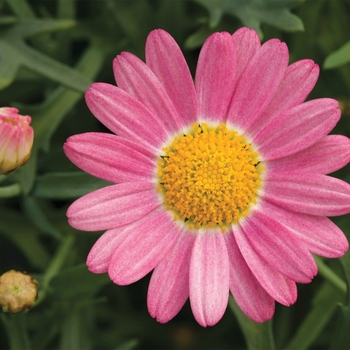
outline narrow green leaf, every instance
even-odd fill
[[[10,314],[8,315],[1,313],[1,319],[5,327],[9,340],[11,350],[15,350],[19,349],[24,350],[31,350],[31,345],[27,325],[27,319],[25,314],[20,314],[14,315]]]
[[[337,305],[337,317],[331,344],[330,349],[345,349],[349,347],[350,341],[350,291],[350,252],[348,251],[340,260],[342,264],[344,271],[346,279],[347,285],[347,295],[346,306],[342,305]]]
[[[25,211],[28,217],[33,223],[41,232],[57,239],[61,239],[61,236],[59,232],[50,222],[40,207],[38,202],[35,198],[27,196],[23,198],[23,203]]]
[[[22,66],[47,77],[70,88],[81,92],[85,92],[91,81],[85,76],[74,69],[51,58],[50,57],[27,45],[24,39],[29,36],[36,34],[57,30],[66,29],[72,26],[74,22],[70,20],[51,20],[47,21],[43,20],[23,20],[10,27],[10,29],[0,32],[0,66],[6,66],[0,70],[0,89],[5,87],[13,81],[18,70]]]
[[[285,348],[287,350],[295,349],[300,350],[308,349],[311,344],[316,340],[330,320],[334,313],[337,303],[343,299],[344,295],[336,288],[327,281],[323,285],[319,290],[313,300],[313,304],[311,309],[299,327],[295,335]]]
[[[77,198],[95,190],[110,184],[108,181],[101,180],[82,172],[71,172],[67,173],[50,173],[38,177],[33,190],[32,195],[35,197],[43,198],[62,199]]]
[[[32,266],[41,270],[45,269],[48,263],[49,259],[48,253],[38,238],[38,232],[28,220],[19,212],[3,207],[0,210],[0,233],[3,233],[26,257]]]
[[[272,327],[272,320],[262,323],[257,323],[248,318],[242,311],[236,303],[234,299],[230,296],[229,305],[236,316],[245,337],[248,348],[252,350],[257,349],[266,349],[271,350],[275,349],[275,344],[273,336]]]
[[[330,69],[339,67],[344,65],[350,62],[350,41],[348,41],[348,42],[338,49],[326,57],[323,67],[326,69]]]
[[[88,270],[85,264],[79,265],[64,271],[54,277],[51,281],[50,285],[52,288],[54,298],[61,299],[81,298],[85,296],[90,296],[96,293],[106,284],[110,283],[110,279],[107,274],[94,274],[89,271]]]

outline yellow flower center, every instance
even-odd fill
[[[259,154],[253,150],[245,138],[234,131],[227,129],[226,124],[221,124],[217,127],[210,127],[204,123],[193,125],[189,133],[175,138],[169,146],[163,149],[164,153],[158,163],[158,189],[162,196],[165,207],[174,213],[174,220],[182,220],[188,224],[190,229],[199,228],[203,226],[207,228],[218,227],[223,231],[231,224],[237,223],[240,218],[247,215],[252,205],[257,203],[256,199],[258,190],[261,186],[260,178],[263,169],[259,160]]]

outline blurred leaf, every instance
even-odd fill
[[[89,318],[87,314],[86,310],[80,310],[80,312],[75,312],[67,319],[62,328],[62,333],[60,345],[59,349],[64,350],[71,350],[82,349],[87,350],[93,348],[90,340],[91,336],[89,326],[90,326]]]
[[[30,191],[35,181],[37,165],[37,153],[35,150],[35,146],[36,142],[34,136],[34,144],[32,153],[29,160],[24,166],[20,167],[15,175],[17,176],[19,181],[21,185],[22,190],[24,194],[28,194]]]
[[[34,197],[45,198],[60,199],[77,198],[105,186],[110,185],[110,183],[106,181],[98,179],[88,174],[78,171],[80,172],[54,173],[49,173],[37,178],[32,194]]]
[[[252,350],[257,349],[266,349],[271,350],[275,349],[275,344],[272,329],[272,321],[268,321],[261,323],[254,322],[245,315],[232,297],[230,295],[229,303],[230,307],[233,311],[237,318],[239,324],[243,332],[248,348]]]
[[[116,349],[117,350],[131,350],[136,348],[139,344],[138,340],[137,339],[133,339],[119,345]]]
[[[4,233],[7,238],[14,243],[17,247],[26,257],[32,266],[44,271],[49,261],[49,255],[39,239],[37,231],[25,217],[19,212],[3,207],[0,210],[0,232]]]
[[[36,199],[28,196],[23,198],[24,208],[27,216],[40,231],[57,239],[61,238],[60,234],[56,227],[51,224],[40,207]]]
[[[215,27],[219,22],[223,14],[227,13],[239,18],[245,26],[255,29],[262,38],[261,23],[267,23],[283,30],[291,32],[304,30],[303,24],[300,18],[290,12],[289,8],[301,4],[300,0],[291,1],[286,2],[282,1],[254,0],[237,1],[227,0],[192,0],[201,4],[207,8],[209,12],[210,19],[209,23],[211,27]]]
[[[350,62],[350,41],[349,41],[337,50],[332,53],[328,56],[326,58],[323,67],[326,69],[336,68],[346,64]]]
[[[39,106],[32,107],[22,106],[18,106],[23,113],[33,116],[32,124],[35,134],[34,144],[32,154],[27,164],[19,169],[20,181],[24,193],[28,194],[34,183],[36,172],[36,160],[39,149],[42,148],[46,151],[48,151],[51,137],[66,115],[81,98],[83,93],[66,89],[62,87],[59,87],[51,93],[46,101]],[[77,66],[78,71],[92,79],[93,79],[100,69],[104,58],[104,54],[97,44],[92,44],[85,52]]]
[[[299,327],[295,335],[285,348],[286,350],[291,349],[303,350],[308,348],[322,332],[332,317],[336,308],[337,303],[343,299],[343,296],[341,292],[328,282],[324,282],[322,286],[314,297],[311,309]]]
[[[37,107],[30,109],[31,113],[35,118],[32,124],[35,131],[35,147],[41,147],[47,152],[49,148],[49,142],[53,134],[66,115],[82,97],[82,93],[62,88],[64,87],[59,87],[53,92],[43,104]],[[85,52],[77,66],[77,70],[84,75],[92,79],[95,77],[100,69],[103,62],[103,51],[96,45],[92,44]]]
[[[75,22],[71,20],[47,20],[27,19],[19,22],[8,28],[1,30],[0,35],[0,89],[5,88],[14,80],[19,68],[23,66],[47,77],[72,89],[84,92],[91,82],[86,77],[75,70],[43,54],[26,44],[25,39],[36,34],[45,33],[60,30],[67,29],[73,26]]]
[[[28,332],[27,324],[27,320],[25,314],[21,314],[13,315],[12,314],[6,315],[2,313],[1,318],[6,329],[10,344],[10,348],[12,349],[31,350],[31,344]]]
[[[85,296],[90,296],[98,292],[105,284],[110,283],[110,279],[107,274],[94,274],[90,272],[87,268],[85,264],[82,264],[69,269],[64,271],[57,275],[51,280],[50,285],[53,289],[53,296],[58,299],[62,299],[81,298]]]
[[[205,26],[202,26],[195,32],[190,35],[186,40],[183,46],[187,49],[194,49],[200,47],[203,43],[213,32],[211,29]]]
[[[334,330],[332,342],[330,348],[333,349],[345,349],[349,347],[350,341],[350,279],[350,252],[348,251],[340,260],[344,269],[347,285],[347,295],[346,306],[342,305],[337,305],[337,316],[335,325]]]

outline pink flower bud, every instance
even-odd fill
[[[31,121],[31,117],[27,116],[22,116],[18,114],[18,109],[9,107],[0,108],[0,174],[6,174],[18,168],[27,162],[31,153],[33,142],[34,133],[32,127],[29,125]]]

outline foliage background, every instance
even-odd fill
[[[231,301],[224,318],[216,326],[204,329],[195,322],[188,303],[174,320],[164,325],[158,324],[147,312],[146,299],[149,276],[130,286],[122,287],[114,285],[106,275],[93,275],[85,268],[85,259],[89,250],[101,233],[78,232],[68,226],[65,214],[67,207],[76,198],[106,184],[81,172],[67,160],[61,146],[69,135],[90,131],[106,131],[87,109],[82,95],[92,81],[113,82],[111,63],[113,58],[122,51],[131,51],[143,59],[145,39],[151,29],[162,28],[170,32],[182,48],[193,73],[200,47],[210,33],[223,30],[232,32],[244,25],[255,28],[263,41],[276,37],[287,42],[292,62],[309,57],[321,66],[320,79],[309,98],[332,97],[339,100],[344,114],[334,132],[350,136],[350,2],[338,0],[132,0],[40,0],[0,0],[0,106],[17,106],[22,114],[32,115],[35,138],[33,153],[29,162],[11,175],[0,178],[0,274],[11,269],[27,271],[39,281],[39,298],[35,307],[26,314],[0,314],[0,349],[7,349],[216,349],[268,348],[289,349],[350,349],[350,301],[345,289],[350,280],[350,254],[338,260],[318,260],[323,272],[310,285],[298,285],[299,299],[290,309],[278,305],[273,321],[258,325],[245,318]],[[334,219],[350,239],[350,215]],[[334,175],[349,182],[350,170],[348,166]],[[15,187],[20,190],[11,194],[7,190]]]

